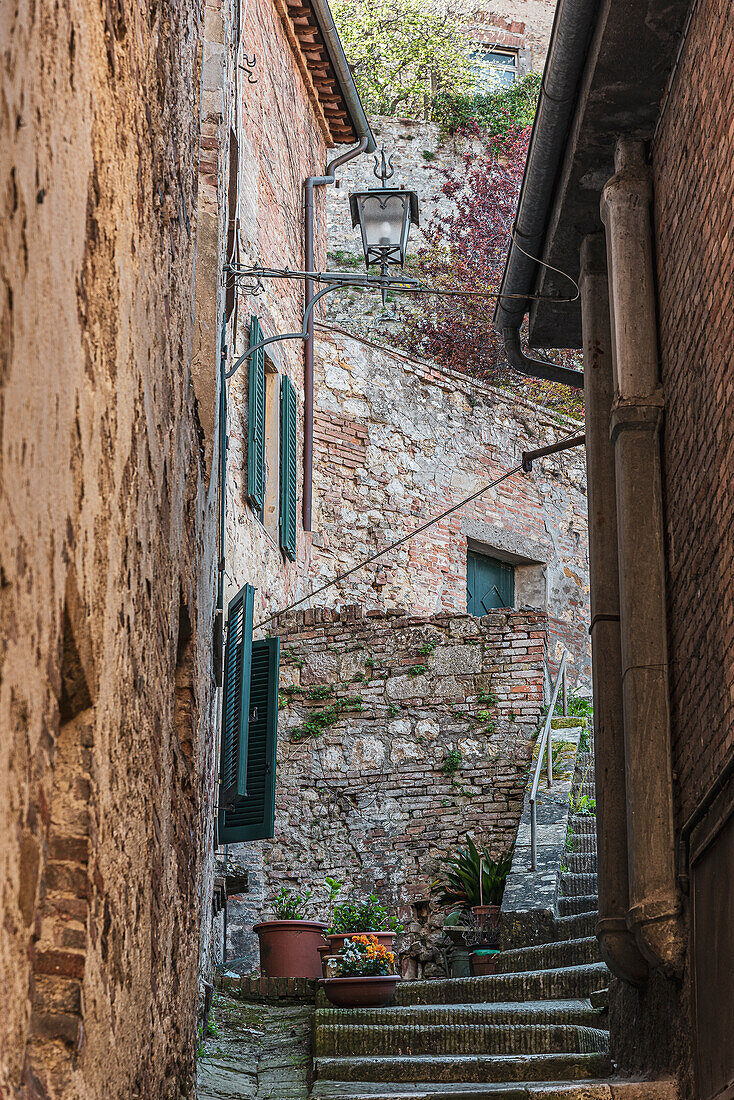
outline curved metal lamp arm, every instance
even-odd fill
[[[322,297],[334,290],[347,288],[349,284],[336,284],[329,285],[320,291],[313,297],[304,313],[302,332],[286,334],[269,337],[250,347],[235,361],[229,371],[225,372],[225,379],[231,378],[241,365],[257,351],[272,343],[287,340],[307,340],[309,335],[307,329],[309,319],[315,306]]]

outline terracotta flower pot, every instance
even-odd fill
[[[380,1007],[389,1003],[393,996],[397,982],[401,980],[398,975],[360,976],[322,979],[321,983],[324,988],[327,999],[336,1007]]]
[[[472,912],[479,927],[481,928],[486,927],[488,923],[494,928],[498,927],[501,907],[495,903],[490,905],[472,906]]]
[[[470,964],[472,976],[492,975],[497,973],[497,957],[500,951],[486,951],[472,951],[470,954]]]
[[[326,938],[329,944],[331,954],[338,954],[342,950],[345,940],[361,935],[374,936],[382,946],[391,951],[396,935],[394,931],[383,931],[381,932],[350,933],[346,934],[328,934]]]
[[[321,978],[322,969],[318,947],[324,945],[324,933],[327,926],[324,922],[302,920],[265,921],[253,927],[259,938],[261,973],[267,977],[292,977]]]

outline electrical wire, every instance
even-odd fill
[[[273,613],[257,623],[253,629],[258,629],[280,616],[308,601],[327,589],[339,583],[345,578],[358,571],[379,558],[396,549],[444,518],[456,511],[515,474],[522,471],[522,464],[520,464],[442,512],[428,520],[401,538],[369,556],[339,575],[287,606]]]
[[[525,471],[522,461],[519,465],[505,472],[497,478],[423,523],[396,541],[369,556],[327,582],[285,607],[274,612],[254,625],[253,629],[258,629],[280,616],[308,601],[327,589],[339,583],[344,579],[404,544],[433,525],[498,485],[517,473]],[[584,436],[574,435],[562,439],[548,448],[542,448],[538,451],[526,452],[524,458],[530,457],[535,459],[553,454],[565,449],[581,445],[584,441]]]

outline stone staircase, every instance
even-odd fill
[[[316,1008],[313,1099],[392,1100],[399,1097],[486,1100],[495,1097],[530,1097],[553,1083],[552,1096],[610,1097],[609,1035],[603,994],[609,975],[594,935],[597,906],[595,817],[570,813],[569,845],[561,871],[561,889],[552,941],[503,951],[498,960],[498,974],[490,976],[400,983],[392,1005],[382,1009],[335,1010],[321,998]],[[574,798],[581,793],[594,798],[592,754],[578,755],[573,780]],[[634,1095],[659,1095],[653,1090]]]

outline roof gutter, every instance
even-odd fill
[[[359,141],[366,139],[365,152],[370,153],[376,149],[376,142],[355,85],[327,0],[310,0],[310,5],[316,19],[347,109]]]
[[[520,195],[514,233],[520,246],[533,257],[539,256],[543,249],[550,210],[576,104],[579,85],[595,20],[600,7],[600,0],[560,0],[556,12]],[[551,368],[554,374],[549,373],[549,364],[531,358],[521,351],[518,331],[529,307],[528,295],[533,292],[538,262],[523,254],[512,241],[509,249],[494,318],[495,326],[503,337],[508,358],[512,366],[529,376],[583,386],[583,373],[563,368]]]

